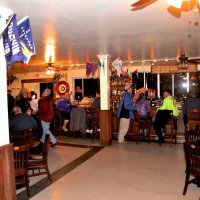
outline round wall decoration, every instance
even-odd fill
[[[69,92],[69,84],[65,81],[61,81],[57,83],[59,84],[56,85],[56,92],[60,95],[62,95],[66,93],[67,92]]]

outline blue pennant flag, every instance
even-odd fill
[[[23,61],[23,55],[20,43],[20,38],[18,32],[17,24],[16,20],[16,16],[17,15],[13,14],[5,29],[2,34],[4,49],[5,56],[8,68],[8,70],[10,70],[13,62],[18,61]]]
[[[31,56],[35,54],[35,48],[31,30],[30,23],[28,16],[26,16],[17,23],[19,35],[20,37],[22,51],[24,55],[24,61],[27,65],[29,61],[31,57]]]
[[[89,76],[91,74],[92,70],[91,64],[92,63],[88,62],[86,64],[86,75]]]
[[[97,63],[93,62],[91,62],[92,74],[92,76],[94,76],[97,68]]]

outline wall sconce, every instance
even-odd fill
[[[47,75],[54,75],[55,73],[56,72],[52,69],[48,69],[46,72]]]

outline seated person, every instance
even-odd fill
[[[67,126],[68,123],[70,119],[71,104],[70,99],[70,95],[69,93],[65,93],[65,94],[61,96],[61,98],[57,101],[56,105],[56,109],[57,108],[60,110],[61,114],[61,115],[64,120],[62,127],[62,130],[66,132],[68,131]]]
[[[187,99],[183,105],[182,109],[183,117],[185,128],[187,128],[188,121],[187,114],[187,110],[190,109],[200,109],[200,98],[197,98],[192,95],[192,93],[188,93],[187,95]]]
[[[80,87],[81,86],[77,86],[75,90],[75,100],[80,101],[82,100],[83,96],[82,95],[82,91]]]
[[[96,109],[100,109],[100,91],[98,90],[97,89],[96,94],[94,100],[91,106],[91,107],[88,108]]]
[[[10,131],[21,131],[25,129],[32,128],[34,128],[38,126],[38,125],[36,121],[31,115],[27,114],[22,114],[21,108],[17,106],[14,106],[13,109],[14,118],[13,119],[9,121],[9,127]]]
[[[145,119],[146,117],[146,119],[150,117],[150,105],[149,101],[145,99],[145,95],[144,93],[140,93],[139,96],[138,100],[136,104],[136,107],[138,114],[140,117],[141,118]]]
[[[158,112],[157,112],[154,123],[154,128],[156,133],[159,138],[160,141],[162,141],[164,140],[164,136],[162,133],[162,129],[165,129],[165,126],[169,118],[170,113],[171,109],[173,113],[173,119],[174,129],[177,129],[177,119],[179,112],[174,99],[171,95],[171,90],[167,89],[166,88],[163,92],[163,98],[164,96],[163,104],[158,108]]]
[[[92,104],[88,109],[90,110],[91,109],[100,109],[100,91],[98,90],[97,89],[96,94],[94,100]],[[87,114],[86,123],[86,132],[87,132],[91,133],[92,131],[91,132],[92,126],[92,121],[91,123],[92,118],[91,114]]]

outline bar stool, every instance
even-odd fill
[[[148,139],[148,143],[152,142],[151,141],[151,127],[152,123],[151,118],[141,118],[138,114],[136,111],[135,115],[135,119],[133,123],[133,142],[135,137],[136,137],[136,141],[137,145],[140,138],[141,137],[145,138],[146,136]],[[146,130],[148,131],[145,133],[143,133],[145,129]],[[142,130],[142,133],[139,131]]]
[[[176,120],[173,116],[173,112],[174,111],[170,110],[170,114],[165,126],[170,126],[170,132],[166,134],[168,134],[170,138],[170,144],[172,147],[173,141],[174,139],[174,143],[177,144],[177,118]]]

